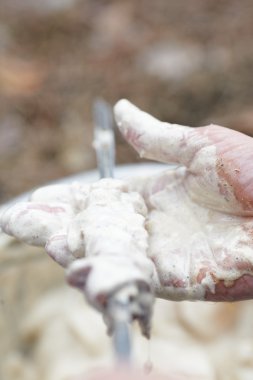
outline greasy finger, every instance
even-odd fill
[[[116,121],[121,132],[126,139],[137,151],[141,157],[152,159],[163,162],[172,162],[185,164],[190,161],[196,150],[196,147],[198,147],[199,141],[190,138],[193,129],[189,127],[161,122],[150,115],[142,111],[128,101],[123,99],[116,104],[114,109]]]

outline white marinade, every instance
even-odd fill
[[[67,279],[70,284],[78,288],[84,292],[89,302],[98,309],[106,313],[108,300],[113,294],[129,284],[133,286],[129,291],[129,297],[135,297],[138,303],[133,306],[132,313],[138,318],[142,311],[139,307],[147,308],[146,320],[140,322],[144,334],[148,336],[150,326],[149,322],[153,301],[151,280],[155,266],[147,256],[148,236],[145,226],[146,207],[141,195],[136,192],[129,191],[127,183],[118,180],[108,179],[103,179],[91,185],[54,185],[37,190],[32,196],[30,202],[17,204],[6,210],[1,217],[1,224],[4,231],[30,244],[41,246],[45,246],[47,253],[56,261],[67,269]],[[109,329],[113,323],[107,321]]]

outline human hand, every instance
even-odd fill
[[[162,298],[219,301],[233,301],[253,298],[253,139],[238,132],[214,125],[194,129],[189,127],[164,123],[141,111],[126,100],[120,100],[115,107],[116,120],[123,135],[142,157],[176,165],[173,169],[169,168],[158,176],[132,182],[132,186],[143,195],[149,210],[146,226],[149,233],[149,255],[155,264],[157,275],[155,287],[157,295]]]

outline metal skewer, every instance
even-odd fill
[[[114,168],[115,164],[115,143],[113,125],[113,119],[111,107],[105,101],[101,99],[97,99],[94,103],[93,110],[93,115],[95,127],[94,130],[94,137],[93,146],[96,152],[98,170],[99,168],[100,178],[104,178],[113,177]]]
[[[131,319],[130,310],[129,306],[127,302],[121,303],[123,302],[118,302],[117,298],[117,294],[113,296],[108,305],[109,309],[108,311],[113,318],[113,334],[112,338],[115,354],[118,362],[122,364],[126,364],[130,362],[131,356],[131,340],[130,323]]]
[[[100,178],[113,177],[115,162],[115,143],[113,125],[113,119],[111,107],[102,99],[97,99],[94,104],[93,111],[94,123],[95,125],[93,146],[96,152],[97,162],[100,175]],[[130,361],[131,353],[131,341],[130,328],[129,324],[132,320],[131,315],[130,308],[126,300],[122,301],[117,298],[117,293],[114,293],[108,303],[108,308],[107,312],[111,317],[113,321],[113,327],[112,325],[113,335],[112,339],[116,358],[119,363],[127,363]]]

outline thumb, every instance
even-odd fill
[[[115,106],[114,112],[119,128],[126,139],[137,151],[143,157],[167,163],[171,162],[186,166],[189,173],[196,175],[189,178],[188,185],[191,189],[192,196],[203,194],[208,194],[209,198],[215,200],[215,204],[211,203],[212,207],[221,209],[220,203],[216,204],[216,199],[224,199],[223,210],[229,210],[224,204],[228,205],[231,213],[231,204],[234,213],[245,214],[252,215],[253,205],[253,139],[241,133],[216,125],[194,128],[161,122],[136,107],[127,100],[120,100]]]
[[[194,138],[195,133],[195,129],[190,127],[167,123],[162,122],[142,111],[125,99],[121,99],[114,107],[115,118],[121,132],[127,141],[134,147],[141,157],[152,159],[166,163],[170,162],[179,163],[187,166],[187,163],[191,162],[192,158],[198,149],[199,149],[203,146],[205,142],[198,139]]]

